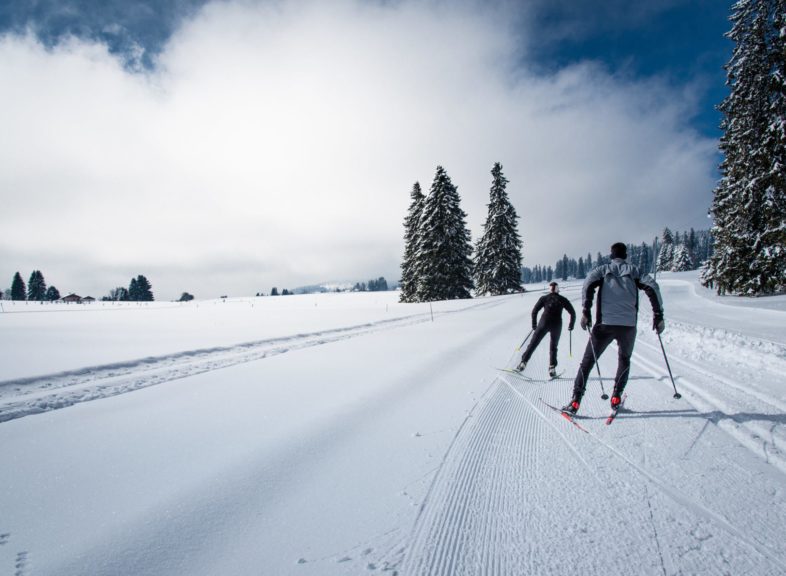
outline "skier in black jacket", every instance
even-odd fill
[[[516,370],[520,372],[524,370],[528,362],[535,350],[547,333],[551,334],[550,345],[550,359],[549,374],[552,378],[556,377],[556,373],[558,345],[562,328],[562,310],[567,310],[570,316],[568,330],[572,331],[574,327],[576,314],[574,309],[568,299],[560,295],[557,282],[550,282],[550,293],[541,297],[532,310],[532,338]],[[539,322],[537,320],[538,313],[542,308],[544,311]]]

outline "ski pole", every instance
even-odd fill
[[[569,331],[569,342],[570,358],[572,358],[572,331]]]
[[[516,350],[520,350],[524,345],[530,337],[534,331],[535,330],[531,330],[530,332],[524,340],[517,348]]]
[[[677,391],[673,376],[670,367],[663,344],[660,333],[657,334],[665,361],[674,390],[673,398],[677,399],[681,399],[681,394]]]
[[[599,377],[602,392],[601,399],[606,400],[609,398],[605,391],[596,353],[595,352],[593,341],[592,342],[593,337],[590,325],[590,344],[595,362],[595,364]]]

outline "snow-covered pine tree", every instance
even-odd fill
[[[438,166],[429,194],[425,200],[419,228],[419,239],[416,265],[418,276],[417,297],[419,301],[428,301],[469,298],[472,287],[471,237],[465,222],[466,215],[460,206],[460,198],[456,188],[442,166]]]
[[[41,301],[45,300],[46,294],[46,283],[43,274],[38,270],[33,270],[29,279],[27,289],[27,300],[32,301]]]
[[[649,247],[646,243],[642,242],[639,254],[638,267],[642,275],[643,274],[648,274],[651,269],[651,264],[649,251]]]
[[[482,236],[477,243],[474,270],[474,279],[477,295],[500,295],[521,291],[521,254],[522,242],[517,229],[517,214],[509,199],[506,190],[508,179],[503,175],[501,163],[495,162],[491,172],[493,176],[487,217]]]
[[[405,245],[404,256],[401,266],[402,272],[400,284],[400,302],[417,302],[418,275],[416,265],[416,256],[418,248],[419,231],[419,225],[425,199],[418,181],[414,183],[411,193],[411,203],[404,221],[404,235]]]
[[[739,0],[732,8],[732,30],[726,35],[736,43],[731,58],[726,67],[730,92],[718,108],[723,114],[720,148],[724,158],[720,166],[721,178],[715,190],[710,212],[714,220],[713,233],[715,248],[703,275],[703,284],[712,286],[720,293],[730,292],[751,294],[768,293],[786,288],[786,185],[784,173],[784,125],[786,110],[784,103],[784,64],[786,35],[783,0]]]
[[[11,299],[14,300],[22,300],[22,301],[26,299],[26,286],[19,272],[17,271],[14,276],[12,281],[11,292]]]
[[[671,271],[674,248],[674,239],[671,230],[666,226],[663,231],[659,245],[659,249],[656,266],[657,271]]]
[[[692,270],[694,269],[693,263],[690,256],[689,250],[685,244],[679,244],[674,248],[671,271],[676,272]]]
[[[583,257],[580,257],[578,261],[577,268],[577,273],[576,278],[579,279],[584,279],[586,276],[586,271]]]

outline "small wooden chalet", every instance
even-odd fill
[[[75,294],[72,293],[62,298],[62,301],[66,303],[81,303],[83,299],[79,296]]]

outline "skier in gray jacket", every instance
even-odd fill
[[[649,299],[653,312],[653,328],[659,335],[665,328],[662,301],[658,285],[649,274],[643,276],[636,266],[626,262],[627,251],[625,243],[616,243],[611,246],[611,262],[595,267],[585,279],[582,290],[582,302],[583,308],[580,326],[585,330],[591,327],[590,338],[574,382],[572,401],[562,409],[566,412],[576,413],[586,388],[587,379],[595,361],[595,356],[600,357],[611,342],[616,340],[618,347],[618,363],[611,403],[612,409],[620,405],[622,393],[627,383],[630,366],[630,360],[635,342],[638,311],[638,290],[643,290]],[[592,326],[591,310],[596,288],[598,292],[596,307],[596,324]]]

